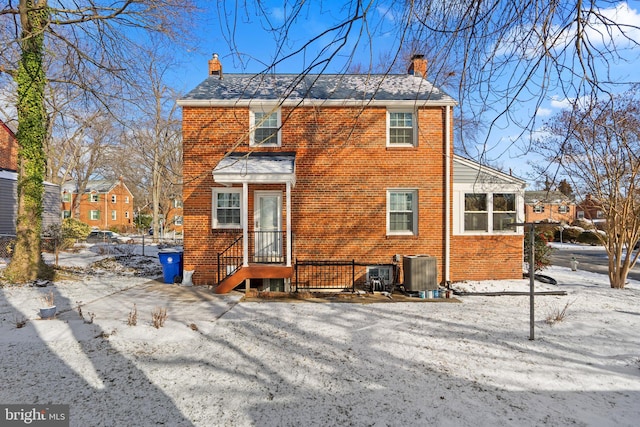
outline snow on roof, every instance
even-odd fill
[[[295,182],[295,153],[234,153],[223,158],[213,170],[214,179],[218,182],[226,183],[231,182]]]
[[[455,100],[423,78],[407,74],[367,75],[311,75],[277,74],[273,75],[255,74],[225,74],[223,80],[216,76],[210,76],[180,100],[179,105],[205,105],[229,102],[238,105],[243,101],[259,103],[260,101],[298,104],[308,101],[315,103],[324,103],[335,101],[342,103],[354,102],[363,103],[385,103],[404,102],[420,104],[427,103],[435,103],[441,105],[455,105]]]

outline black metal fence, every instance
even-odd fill
[[[295,265],[295,280],[294,287],[296,292],[307,290],[348,290],[355,291],[356,281],[356,271],[357,265],[355,260],[347,261],[308,261],[296,260]]]

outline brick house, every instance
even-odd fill
[[[525,191],[525,213],[526,221],[531,222],[540,222],[540,221],[570,224],[576,217],[576,204],[573,199],[558,191]]]
[[[0,120],[0,169],[15,171],[17,170],[17,141],[14,133],[4,122]]]
[[[17,192],[17,182],[18,178],[17,169],[17,156],[18,146],[15,134],[4,122],[0,120],[0,236],[4,235],[13,236],[16,232],[17,210],[18,205]],[[44,190],[42,220],[42,229],[46,230],[50,225],[60,224],[59,205],[60,207],[59,186],[48,182],[44,182]]]
[[[425,79],[427,61],[415,55],[406,75],[272,75],[222,74],[222,66],[215,55],[209,63],[209,77],[177,102],[183,109],[183,153],[184,270],[194,270],[195,284],[219,284],[215,292],[226,292],[245,281],[258,281],[271,290],[294,277],[294,265],[301,260],[356,260],[362,267],[355,273],[359,282],[410,255],[428,255],[436,259],[437,283],[474,279],[522,278],[522,228],[498,225],[495,218],[523,221],[522,182],[460,158],[454,165],[452,130],[454,100]],[[455,168],[469,175],[470,183],[463,183],[456,189],[453,182]],[[469,200],[471,194],[478,194],[474,206]],[[484,185],[473,186],[479,175]]]
[[[76,182],[67,182],[61,186],[61,209],[63,218],[73,217],[95,228],[104,229],[116,229],[120,231],[127,231],[133,228],[134,210],[134,204],[133,195],[121,179],[116,180],[89,180],[84,192],[79,195]],[[80,200],[76,212],[72,212],[73,201],[80,196]]]

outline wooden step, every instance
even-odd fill
[[[229,292],[234,289],[247,279],[281,278],[289,278],[293,277],[293,267],[289,267],[278,265],[251,265],[247,267],[241,267],[234,273],[226,278],[216,287],[214,292],[218,294],[224,294]]]

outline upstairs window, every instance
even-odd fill
[[[544,213],[545,211],[544,205],[535,205],[533,209],[533,212],[536,213]]]
[[[98,202],[99,200],[99,195],[95,193],[91,193],[93,194],[90,194],[90,202]]]
[[[112,196],[111,194],[111,203],[116,203],[117,201],[117,197],[114,193]]]
[[[212,224],[212,228],[242,228],[241,215],[241,189],[213,189]]]
[[[176,215],[175,217],[174,215],[174,225],[178,226],[182,226],[183,224],[183,217],[181,216]]]
[[[388,111],[388,146],[415,146],[415,122],[414,113],[409,111]]]
[[[252,111],[251,114],[251,126],[252,130],[250,140],[250,146],[280,146],[280,132],[279,130],[281,125],[280,110],[274,112]]]
[[[569,207],[565,205],[560,205],[558,208],[558,212],[564,214],[569,213]]]
[[[176,199],[174,199],[173,207],[176,208],[183,208],[183,204],[182,200]]]
[[[129,202],[129,196],[125,196],[124,199],[124,203],[128,204]]]
[[[64,194],[63,192],[62,201],[65,202],[71,202],[71,193],[65,192]]]

